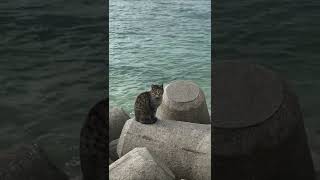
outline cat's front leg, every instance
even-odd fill
[[[151,123],[155,123],[158,119],[155,115],[155,114],[151,116]]]

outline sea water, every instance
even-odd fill
[[[143,1],[133,0],[132,1],[120,0],[116,1],[110,1],[109,14],[109,44],[110,48],[109,55],[109,101],[111,106],[115,106],[123,108],[132,115],[135,98],[139,93],[150,90],[151,84],[167,84],[175,80],[192,80],[205,92],[206,100],[209,110],[211,105],[211,0],[150,0]]]
[[[79,154],[79,135],[82,124],[89,110],[98,100],[103,98],[106,87],[106,43],[106,9],[104,1],[70,0],[54,0],[50,1],[31,0],[27,1],[1,1],[0,25],[0,48],[1,52],[0,67],[0,116],[0,145],[1,149],[23,142],[35,141],[43,147],[52,161],[72,177],[80,175]],[[138,93],[149,89],[151,83],[166,83],[176,79],[192,79],[205,91],[208,105],[210,101],[210,2],[202,0],[184,1],[134,1],[114,0],[110,2],[110,103],[115,106],[120,106],[131,112],[134,98]],[[213,20],[213,44],[215,61],[229,60],[251,62],[262,64],[278,72],[292,82],[299,98],[304,115],[306,128],[315,131],[315,135],[307,137],[314,139],[313,147],[315,151],[320,152],[319,128],[320,74],[319,53],[320,41],[319,0],[233,0],[223,1],[214,1]]]

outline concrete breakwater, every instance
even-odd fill
[[[167,167],[153,155],[149,151],[147,148],[143,147],[144,148],[135,148],[123,156],[118,160],[109,166],[109,175],[110,179],[148,179],[152,180],[153,179],[174,180],[175,178],[174,174],[170,171],[171,170]]]
[[[46,153],[38,145],[34,144],[21,144],[6,150],[0,152],[0,180],[22,180],[26,179],[39,180],[68,180],[68,176],[61,170],[56,167],[49,159]]]
[[[180,179],[197,180],[218,179],[273,179],[314,179],[319,173],[320,159],[317,140],[310,140],[315,142],[311,153],[308,143],[298,100],[287,82],[272,72],[260,66],[229,63],[215,66],[213,70],[215,77],[214,92],[214,100],[213,120],[208,119],[205,100],[201,95],[201,89],[189,81],[177,81],[170,83],[167,87],[174,87],[175,91],[165,89],[166,99],[157,113],[159,120],[153,124],[142,124],[132,119],[120,108],[109,108],[109,159],[102,159],[109,162],[109,178],[115,180],[137,179],[141,180],[148,179]],[[18,178],[31,176],[39,179],[51,176],[60,179],[67,178],[63,173],[53,166],[40,149],[35,146],[28,148],[21,148],[21,150],[11,150],[9,154],[0,158],[0,177],[6,177],[6,180],[14,180]],[[193,112],[201,119],[182,119],[178,111]],[[213,137],[211,145],[211,126],[213,126]],[[214,162],[211,166],[211,156]],[[30,164],[40,164],[34,167]],[[210,172],[212,166],[214,171]],[[40,174],[39,169],[43,170]],[[230,88],[234,86],[238,88]]]
[[[296,179],[315,180],[315,173],[301,110],[298,99],[291,87],[289,82],[276,73],[262,66],[253,64],[230,62],[215,63],[212,70],[213,74],[213,107],[215,107],[212,115],[214,138],[213,144],[214,174],[213,178],[223,180],[236,179],[257,179],[261,180],[278,179]]]
[[[123,156],[138,147],[145,147],[152,156],[156,157],[174,174],[177,179],[183,178],[188,179],[229,179],[275,179],[313,179],[319,175],[319,155],[318,151],[313,150],[311,154],[303,123],[303,119],[299,105],[298,99],[287,81],[272,71],[261,66],[251,64],[235,63],[215,64],[213,71],[213,100],[213,110],[212,121],[213,131],[212,152],[213,164],[206,164],[211,155],[208,151],[211,147],[211,137],[207,136],[206,126],[211,127],[205,113],[201,115],[201,108],[206,108],[205,103],[201,102],[201,91],[190,82],[184,81],[168,85],[164,95],[164,100],[157,112],[160,121],[150,126],[140,124],[132,119],[127,120],[123,127],[119,139],[112,142],[112,150],[116,161]],[[192,118],[181,118],[184,110],[195,114],[200,113]],[[187,155],[181,155],[186,150],[190,150]],[[213,166],[213,172],[207,168]],[[199,121],[196,117],[203,117]]]
[[[250,64],[226,62],[228,63],[214,64],[213,75],[213,113],[212,117],[213,135],[213,170],[212,175],[213,179],[257,179],[261,180],[276,179],[299,179],[314,180],[319,169],[317,160],[318,154],[311,152],[309,147],[301,111],[298,100],[288,82],[274,72],[261,66]],[[206,107],[203,103],[195,101],[195,97],[200,97],[196,100],[201,100],[201,93],[192,85],[179,81],[180,82],[168,85],[164,95],[164,100],[157,112],[160,121],[150,126],[141,125],[132,119],[128,120],[125,124],[118,142],[117,153],[120,157],[137,147],[145,147],[155,156],[162,160],[177,178],[196,179],[201,179],[211,178],[211,171],[206,169],[206,161],[193,161],[199,159],[197,155],[186,155],[180,156],[185,148],[183,142],[187,143],[192,153],[206,154],[206,148],[199,152],[193,143],[203,141],[209,142],[211,151],[211,139],[199,136],[198,132],[205,132],[201,127],[207,123],[205,114],[185,117],[182,115],[187,111],[191,114],[201,113],[201,107]],[[187,129],[189,125],[198,130],[191,131]],[[192,166],[197,163],[198,170]],[[179,92],[184,89],[188,92]],[[196,106],[200,109],[192,109]],[[196,117],[202,117],[200,121]],[[183,132],[193,132],[188,134]]]
[[[207,180],[211,179],[211,129],[210,118],[205,99],[202,91],[197,85],[190,81],[175,81],[168,84],[165,88],[163,101],[157,111],[156,115],[159,120],[153,124],[142,124],[134,120],[134,118],[125,120],[127,116],[123,115],[124,111],[119,108],[114,108],[110,109],[110,125],[114,124],[112,121],[119,121],[119,116],[123,117],[120,122],[122,122],[121,135],[109,144],[109,156],[113,162],[109,166],[109,179],[114,180],[138,179],[143,180],[158,179],[165,176],[170,179]],[[148,166],[143,166],[140,164],[154,164],[149,166],[156,168],[154,171],[149,171]],[[188,114],[191,116],[181,116],[181,114]],[[115,137],[114,133],[108,136]],[[142,152],[137,153],[138,149]],[[109,126],[110,129],[115,127]],[[136,161],[130,160],[135,158]],[[111,115],[118,114],[118,116]]]
[[[92,108],[88,114],[87,120],[93,120],[97,123],[84,123],[84,129],[89,128],[88,134],[84,134],[83,138],[93,137],[93,139],[99,130],[92,129],[91,125],[102,124],[106,124],[106,118],[109,122],[109,128],[108,132],[111,141],[109,145],[109,159],[104,161],[109,163],[111,168],[110,179],[126,179],[131,177],[135,177],[142,180],[141,177],[156,179],[173,179],[178,178],[191,179],[211,179],[211,165],[210,161],[211,153],[211,146],[210,124],[202,124],[205,122],[210,122],[205,101],[203,97],[199,102],[198,95],[186,102],[178,102],[189,96],[186,96],[174,101],[179,104],[190,103],[191,110],[203,117],[207,119],[199,119],[198,123],[185,122],[176,120],[174,112],[170,120],[165,120],[161,119],[153,125],[145,126],[133,120],[129,120],[129,116],[120,108],[115,108],[109,109],[109,119],[105,117],[101,117],[105,112],[103,106],[107,104],[99,102]],[[70,178],[52,163],[45,152],[37,145],[23,145],[19,147],[0,153],[0,179],[3,180],[34,179],[32,180],[53,179],[66,180]],[[83,173],[93,174],[97,177],[104,177],[99,173],[107,171],[97,171],[85,164],[84,168],[88,167]],[[158,136],[158,141],[150,142],[152,144],[146,145],[142,140],[152,138],[156,140]],[[182,82],[188,87],[183,90],[189,91],[189,87],[196,89],[199,87],[188,86],[189,82]],[[142,139],[136,143],[138,144],[130,143],[130,139],[138,139],[142,136]],[[127,136],[124,129],[128,129],[127,133],[132,134],[132,137]],[[142,127],[143,137],[139,132]],[[151,173],[147,177],[143,173]],[[80,176],[72,179],[82,179]],[[197,92],[202,93],[200,87]],[[100,129],[108,126],[99,126]],[[90,139],[82,139],[89,142]],[[133,168],[138,171],[130,171]],[[134,158],[134,162],[129,160]],[[139,160],[140,166],[139,165],[136,160]],[[145,171],[147,167],[150,171]],[[126,174],[130,176],[123,177]],[[116,151],[121,152],[119,155]]]

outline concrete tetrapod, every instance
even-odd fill
[[[312,153],[311,152],[314,165],[316,175],[317,179],[318,180],[320,180],[320,130],[308,128],[307,133],[310,145],[310,146]]]
[[[158,109],[157,108],[156,116],[160,119],[166,120],[167,119],[173,120],[190,122],[194,123],[209,124],[211,123],[209,114],[204,94],[202,90],[194,83],[192,81],[180,80],[178,81],[174,81],[165,86],[164,91],[162,102]]]
[[[171,171],[166,165],[162,163],[144,147],[135,148],[110,165],[109,166],[109,179],[112,180],[174,180],[175,178],[174,174]]]
[[[213,105],[214,109],[212,118],[214,135],[213,147],[214,169],[214,179],[228,180],[231,179],[257,179],[261,180],[278,179],[295,179],[314,180],[314,170],[304,127],[302,114],[299,106],[298,99],[290,89],[287,83],[279,77],[273,72],[261,66],[251,64],[228,62],[214,64],[213,72],[213,100]]]
[[[115,160],[119,159],[117,152],[117,149],[118,139],[116,139],[112,141],[109,143],[109,159],[113,160],[111,161],[117,161]]]
[[[211,125],[168,120],[159,120],[155,123],[150,125],[140,123],[131,118],[125,124],[118,142],[117,150],[119,157],[124,155],[136,147],[146,147],[151,153],[155,155],[171,169],[177,178],[184,178],[190,180],[211,180]]]
[[[109,109],[109,142],[118,138],[119,138],[122,129],[124,124],[125,124],[126,120],[130,119],[130,118],[126,112],[121,108],[116,107],[112,107],[114,108]]]
[[[49,160],[47,156],[44,152],[39,146],[35,144],[31,145],[27,144],[20,144],[6,151],[0,152],[0,180],[24,180],[28,179],[37,180],[68,180],[68,176],[61,170],[60,170],[51,162]]]
[[[109,165],[113,163],[113,162],[109,157]]]

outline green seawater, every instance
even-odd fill
[[[118,0],[116,1],[110,1],[109,14],[110,14],[109,35],[109,99],[110,105],[124,108],[128,113],[132,114],[134,102],[137,95],[142,92],[150,89],[151,84],[163,84],[165,85],[174,80],[192,80],[204,91],[209,110],[211,106],[211,15],[210,0],[177,0],[173,1],[169,0],[158,1],[154,0],[140,1],[136,0],[130,1]]]
[[[69,0],[71,1],[60,0],[44,1],[40,0],[16,1],[9,1],[5,0],[0,2],[0,107],[0,151],[20,143],[38,143],[48,155],[49,159],[59,168],[63,170],[72,178],[80,174],[79,149],[79,138],[82,125],[91,107],[106,96],[106,46],[106,17],[105,2],[99,1]]]

